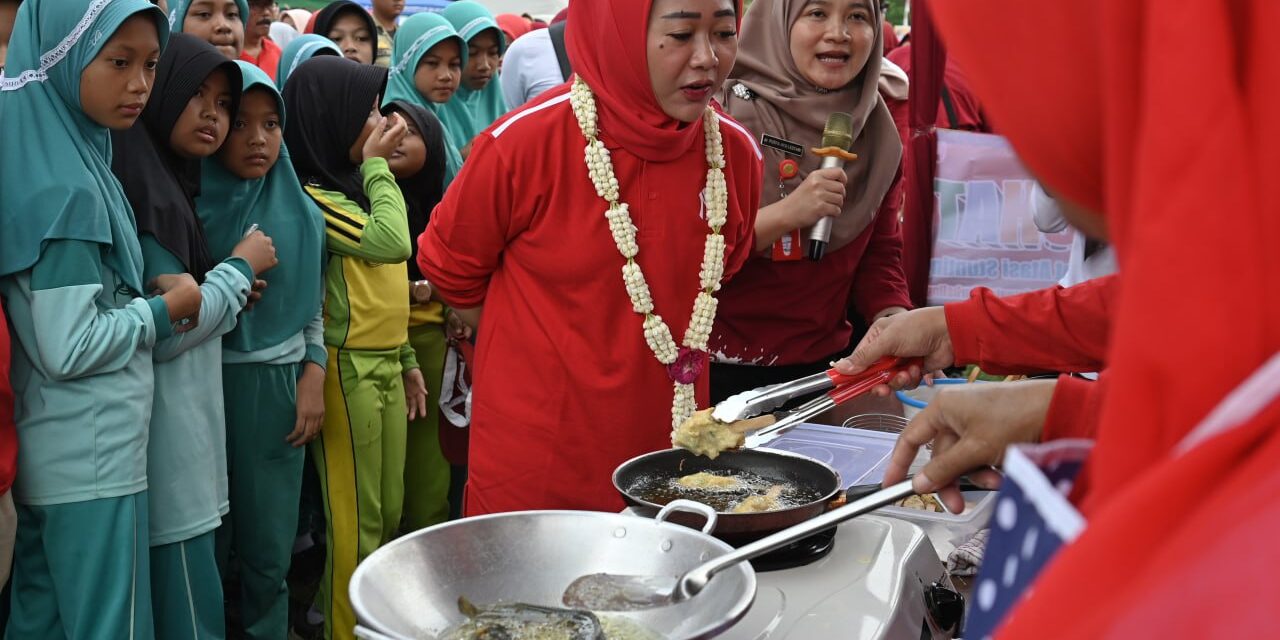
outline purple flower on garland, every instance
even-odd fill
[[[667,366],[668,374],[672,381],[682,384],[694,384],[705,369],[709,360],[709,355],[706,351],[696,350],[686,347],[681,347],[677,359],[671,364]]]

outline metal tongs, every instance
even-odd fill
[[[885,357],[861,373],[853,375],[842,374],[833,369],[797,380],[747,391],[727,398],[714,408],[711,417],[720,422],[731,423],[774,411],[794,399],[822,391],[828,392],[789,412],[773,424],[746,437],[745,448],[755,448],[767,443],[783,433],[890,380],[898,373],[913,365],[922,366],[922,359]]]

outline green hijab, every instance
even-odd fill
[[[61,239],[95,242],[104,246],[103,263],[137,294],[143,293],[143,261],[132,212],[121,186],[111,171],[111,141],[108,129],[91,120],[81,109],[80,75],[125,20],[144,11],[154,16],[161,46],[168,40],[168,25],[161,11],[146,0],[25,0],[17,12],[0,91],[0,210],[0,276],[22,272],[36,264],[46,242]]]
[[[471,90],[464,83],[444,106],[441,118],[452,139],[462,148],[508,111],[496,72],[489,83],[479,91]],[[440,12],[454,27],[462,39],[468,43],[479,34],[491,28],[497,35],[500,51],[505,54],[506,47],[505,38],[491,11],[471,0],[457,0]]]
[[[279,64],[277,75],[277,87],[283,89],[286,80],[299,65],[317,55],[323,55],[332,54],[340,57],[343,55],[341,49],[331,40],[326,37],[314,34],[303,34],[291,41],[283,50]]]
[[[278,345],[301,331],[314,316],[322,300],[324,250],[325,244],[323,214],[302,189],[293,170],[287,148],[282,143],[278,161],[262,179],[244,180],[228,171],[215,156],[202,162],[202,193],[196,200],[197,213],[203,225],[209,250],[214,260],[226,259],[253,223],[272,238],[280,264],[261,276],[269,285],[267,292],[252,310],[242,314],[235,329],[223,338],[224,348],[247,353]],[[243,95],[255,90],[269,91],[276,101],[283,128],[285,115],[284,103],[274,84],[262,70],[250,63],[238,61],[243,77]]]
[[[449,134],[448,123],[442,105],[431,102],[419,93],[414,82],[414,76],[421,60],[430,49],[442,41],[452,38],[457,40],[460,50],[463,68],[466,64],[467,46],[447,19],[436,13],[425,12],[416,14],[405,20],[397,31],[393,47],[390,75],[382,103],[383,108],[397,100],[404,101],[427,108],[445,122],[446,172],[445,182],[446,187],[461,169],[462,159],[459,151],[460,147]]]
[[[191,5],[196,0],[170,0],[168,4],[170,12],[168,18],[171,30],[175,32],[182,32],[185,18]],[[243,25],[247,24],[249,9],[247,0],[235,0],[240,12],[240,20]]]

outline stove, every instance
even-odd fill
[[[793,543],[776,551],[758,557],[749,561],[757,573],[790,569],[807,565],[817,561],[831,553],[835,545],[836,529],[830,529]]]
[[[753,561],[758,584],[755,602],[743,619],[717,638],[724,640],[910,640],[951,638],[930,624],[924,591],[934,582],[949,584],[944,568],[925,532],[915,524],[903,520],[865,515],[849,521],[828,532],[811,537]]]

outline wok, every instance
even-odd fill
[[[783,451],[759,449],[746,449],[726,451],[713,460],[682,449],[671,449],[641,455],[621,464],[613,474],[614,486],[630,506],[657,510],[663,506],[647,499],[638,490],[655,478],[677,478],[702,471],[749,472],[776,482],[807,490],[819,497],[807,503],[784,509],[759,513],[741,513],[719,512],[712,535],[736,546],[752,541],[817,516],[843,503],[840,475],[831,467],[810,457]],[[703,518],[684,512],[671,514],[670,521],[694,527],[702,526]]]
[[[430,639],[467,620],[456,605],[460,595],[482,607],[500,601],[562,608],[561,594],[574,579],[588,573],[644,574],[651,573],[677,575],[707,560],[733,551],[730,546],[697,530],[658,519],[639,518],[631,515],[578,511],[527,511],[476,517],[441,524],[409,534],[378,549],[358,566],[349,584],[350,598],[359,623],[358,638]],[[618,614],[668,638],[691,640],[712,637],[733,625],[744,615],[754,600],[757,579],[749,564],[744,563],[725,570],[694,601],[647,611]],[[714,525],[714,514],[706,509],[707,529]]]

